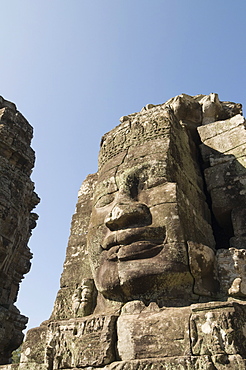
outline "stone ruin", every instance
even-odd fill
[[[27,321],[27,317],[23,316],[14,304],[16,301],[20,283],[24,276],[30,269],[30,261],[32,255],[27,245],[32,230],[36,225],[37,215],[30,211],[39,203],[39,199],[37,195],[34,191],[34,185],[30,178],[35,159],[35,155],[30,145],[33,134],[33,130],[27,121],[23,116],[16,108],[14,104],[0,97],[0,364],[4,364],[9,363],[12,351],[19,347],[23,340],[24,336],[22,330],[26,328]]]
[[[22,348],[20,365],[7,365],[1,369],[50,370],[67,369],[108,370],[143,370],[176,369],[199,370],[246,369],[246,171],[246,122],[242,115],[241,104],[220,101],[217,94],[207,95],[190,96],[182,94],[160,105],[147,104],[140,112],[121,117],[119,125],[103,136],[99,156],[98,172],[87,177],[80,189],[75,213],[72,220],[71,230],[60,288],[57,295],[51,317],[37,328],[29,330]]]

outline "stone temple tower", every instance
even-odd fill
[[[80,189],[76,211],[72,219],[71,230],[60,286],[51,317],[37,328],[30,329],[23,345],[20,365],[7,366],[3,369],[48,370],[68,369],[107,370],[184,370],[213,370],[246,369],[246,179],[246,125],[243,117],[241,104],[220,101],[217,94],[190,96],[182,94],[160,105],[147,104],[140,112],[121,117],[119,125],[104,135],[101,141],[97,174],[87,176]]]
[[[35,155],[30,145],[33,134],[33,130],[27,121],[23,116],[16,108],[14,104],[0,97],[0,364],[4,364],[9,363],[12,351],[19,347],[23,340],[24,335],[21,330],[25,329],[28,319],[20,313],[14,304],[17,298],[20,283],[23,277],[29,270],[31,265],[29,260],[33,257],[27,244],[31,234],[31,230],[36,226],[37,215],[31,211],[39,203],[39,199],[37,195],[34,191],[34,185],[30,178],[31,171],[34,165]]]

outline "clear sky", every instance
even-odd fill
[[[0,95],[14,102],[35,129],[32,145],[36,153],[36,165],[32,177],[36,184],[36,190],[42,200],[36,210],[39,215],[38,226],[33,232],[29,245],[34,255],[31,272],[23,280],[17,304],[22,313],[29,317],[29,328],[37,326],[43,321],[49,318],[58,289],[69,233],[71,218],[75,208],[79,187],[87,174],[96,172],[98,151],[101,136],[118,124],[120,116],[139,111],[147,103],[159,104],[178,94],[185,93],[192,95],[217,92],[221,100],[228,100],[242,103],[246,108],[246,75],[245,71],[246,57],[246,39],[245,24],[246,0],[208,0],[204,1],[192,0],[10,0],[1,2],[1,54],[0,63],[1,85]]]

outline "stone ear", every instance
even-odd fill
[[[207,246],[197,242],[187,241],[188,247],[189,262],[191,273],[194,279],[194,293],[200,296],[210,296],[208,297],[216,296],[219,290],[219,283],[217,275],[217,270],[215,254],[214,250]]]

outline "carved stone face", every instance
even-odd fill
[[[132,299],[159,300],[165,296],[166,300],[179,298],[190,294],[193,281],[188,268],[187,251],[180,230],[180,225],[177,214],[176,191],[176,184],[167,182],[166,171],[166,161],[167,151],[163,142],[154,140],[142,146],[135,147],[126,154],[122,162],[122,155],[115,157],[105,165],[99,173],[99,178],[94,194],[94,202],[88,234],[88,247],[95,283],[98,290],[107,298],[125,302]]]

